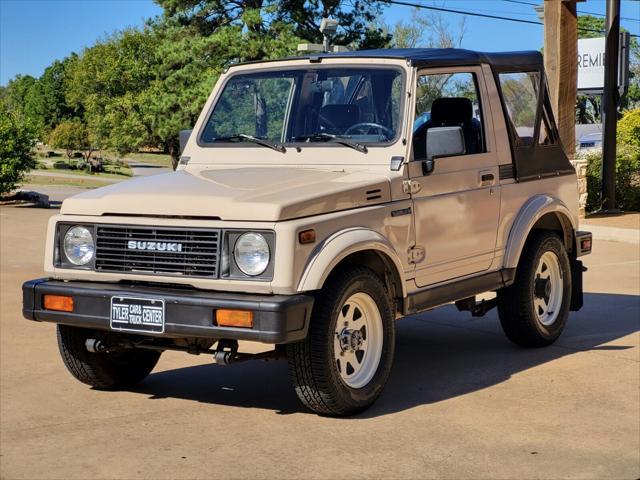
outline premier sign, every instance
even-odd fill
[[[605,53],[606,37],[598,38],[578,39],[578,90],[583,92],[596,93],[602,93],[604,87],[605,65]],[[624,88],[628,85],[628,64],[629,60],[628,45],[628,33],[622,33],[620,39],[619,68],[618,83],[619,87]]]
[[[599,38],[582,39],[578,40],[578,90],[602,90],[604,86],[605,60],[605,37]]]

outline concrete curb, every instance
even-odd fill
[[[583,230],[592,232],[594,240],[620,242],[640,245],[640,230],[636,229],[609,227],[588,224],[588,223],[581,224],[581,229]]]

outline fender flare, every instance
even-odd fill
[[[332,270],[347,256],[362,251],[373,250],[387,257],[392,263],[400,280],[402,297],[407,297],[403,267],[399,257],[389,241],[381,234],[372,230],[364,228],[350,228],[336,232],[322,242],[315,248],[306,264],[297,287],[298,292],[317,290],[321,288]]]
[[[549,213],[555,213],[562,226],[565,236],[565,242],[568,235],[571,236],[576,229],[576,220],[564,203],[559,199],[546,195],[536,195],[527,201],[520,210],[511,228],[508,238],[504,261],[504,268],[517,268],[518,262],[526,241],[530,232],[537,221],[545,215]]]

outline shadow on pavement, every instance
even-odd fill
[[[603,345],[640,330],[640,296],[591,293],[585,295],[585,305],[582,310],[571,314],[566,330],[554,346],[540,349],[525,349],[512,345],[502,333],[495,311],[480,319],[473,319],[449,306],[404,319],[397,323],[396,355],[392,373],[381,397],[373,407],[355,418],[371,418],[449,399],[492,386],[505,381],[515,374],[577,352],[591,350],[614,351],[630,349],[637,345]],[[298,401],[289,380],[286,362],[262,362],[256,361],[224,367],[213,365],[202,365],[155,373],[133,391],[155,398],[173,397],[182,399],[240,407],[270,409],[282,414],[306,411]]]
[[[128,163],[129,167],[132,168],[153,169],[164,168],[168,169],[169,167],[164,166],[160,165],[150,164],[146,164]]]

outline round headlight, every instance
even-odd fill
[[[65,235],[63,244],[65,256],[72,264],[80,266],[86,265],[88,263],[93,259],[95,252],[95,247],[91,233],[87,228],[80,226],[76,226],[69,229]]]
[[[254,276],[262,274],[267,268],[270,258],[270,253],[268,244],[264,237],[258,233],[245,233],[238,238],[235,244],[234,251],[234,256],[236,263],[242,272],[247,275]]]

